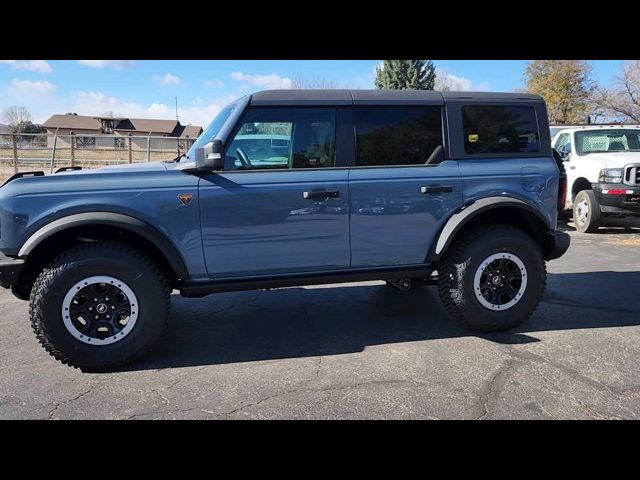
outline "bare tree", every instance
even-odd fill
[[[623,66],[621,74],[617,76],[614,85],[610,88],[599,88],[596,97],[596,103],[599,108],[603,110],[603,114],[621,117],[625,120],[629,120],[640,123],[640,60],[627,61]]]
[[[29,111],[23,106],[14,106],[7,107],[2,113],[2,120],[13,129],[16,129],[19,125],[27,122],[31,122],[31,115]]]
[[[463,78],[452,75],[443,70],[436,70],[436,75],[434,83],[434,90],[441,91],[469,91],[471,88],[471,81]]]
[[[338,87],[337,82],[332,80],[328,80],[323,77],[316,77],[309,79],[304,77],[303,73],[296,74],[292,80],[293,85],[292,88],[295,89],[337,89]]]

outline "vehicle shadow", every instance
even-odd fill
[[[640,304],[629,300],[636,297],[640,278],[640,272],[601,272],[549,274],[547,292],[533,317],[523,325],[508,333],[481,335],[474,334],[451,322],[442,307],[435,287],[422,287],[403,293],[382,284],[339,285],[320,288],[293,288],[268,291],[236,292],[212,295],[201,299],[185,299],[175,294],[172,298],[172,313],[168,330],[154,351],[136,363],[118,370],[126,371],[210,365],[292,358],[324,356],[362,352],[367,346],[469,336],[478,336],[497,343],[508,344],[536,342],[535,332],[640,325]]]

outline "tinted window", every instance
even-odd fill
[[[441,107],[363,107],[355,109],[354,115],[356,134],[357,166],[400,165],[424,164],[437,146],[442,145]]]
[[[255,108],[248,111],[243,118],[239,129],[225,150],[225,170],[312,168],[333,167],[335,152],[335,110],[330,108]]]
[[[464,146],[466,154],[500,154],[537,152],[540,148],[539,135],[534,107],[522,106],[466,106],[462,108],[463,119]]]

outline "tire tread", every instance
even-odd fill
[[[130,255],[145,263],[161,282],[166,292],[165,296],[167,312],[170,308],[170,288],[168,279],[160,270],[155,263],[140,251],[123,243],[107,241],[79,245],[68,249],[53,259],[40,273],[37,277],[32,288],[29,303],[29,316],[31,320],[31,326],[39,342],[50,355],[61,363],[74,368],[83,368],[56,348],[46,331],[46,324],[42,315],[43,310],[42,304],[45,300],[45,293],[56,279],[64,270],[67,260],[71,257],[85,253],[89,255],[97,250],[106,248],[118,251],[126,255]],[[161,334],[157,336],[151,348],[109,364],[108,368],[115,368],[134,361],[154,348],[160,338],[166,330],[168,319],[167,315],[162,327]]]
[[[540,247],[528,234],[520,229],[506,225],[492,224],[473,228],[455,240],[445,255],[438,269],[439,276],[438,289],[441,300],[446,311],[455,322],[468,328],[478,329],[477,325],[472,327],[465,319],[460,307],[464,300],[460,294],[463,277],[469,260],[467,251],[476,243],[482,240],[482,237],[489,235],[493,237],[510,234],[525,235],[537,250],[542,276],[535,280],[541,282],[541,289],[534,307],[522,321],[524,321],[532,315],[537,308],[546,288],[547,273],[546,266]],[[451,278],[445,272],[456,272],[458,278]],[[497,331],[500,329],[487,327],[484,331]]]

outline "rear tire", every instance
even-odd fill
[[[55,258],[39,275],[32,289],[30,299],[30,315],[33,329],[44,348],[57,360],[67,365],[85,370],[97,370],[116,367],[130,362],[149,351],[165,328],[168,317],[170,291],[168,284],[153,262],[140,252],[122,244],[102,242],[74,247]]]
[[[592,233],[597,231],[601,221],[601,212],[600,207],[592,190],[582,190],[575,197],[573,211],[573,217],[576,230],[583,233]]]
[[[533,313],[544,291],[546,280],[546,268],[542,253],[538,245],[529,235],[517,228],[503,225],[486,225],[466,232],[457,238],[448,250],[439,266],[439,293],[445,307],[453,319],[473,330],[483,332],[495,332],[508,330],[523,322]]]

